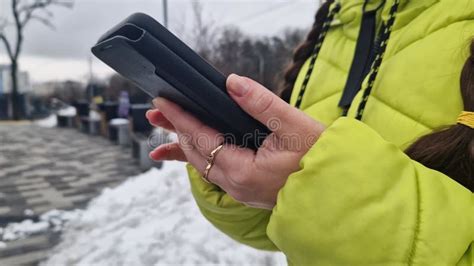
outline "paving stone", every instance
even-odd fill
[[[24,178],[19,178],[19,179],[14,181],[15,184],[18,185],[22,185],[35,184],[44,182],[44,178],[37,177],[33,178],[25,178],[25,176],[21,176]]]
[[[50,207],[51,203],[47,201],[39,201],[41,202],[32,203],[28,205],[28,210],[32,210],[35,214],[38,213],[42,213],[46,212],[50,210]],[[65,209],[69,209],[67,208],[62,208]]]
[[[56,237],[53,238],[48,235],[39,235],[37,236],[33,236],[29,238],[7,243],[6,247],[0,250],[0,257],[9,257],[22,254],[20,252],[24,252],[28,249],[36,249],[36,251],[39,249],[45,249],[49,246],[51,242],[56,240],[58,238]]]
[[[11,210],[11,208],[7,206],[4,206],[0,207],[0,215],[3,215],[9,213]]]
[[[45,199],[41,196],[40,196],[36,198],[30,198],[26,199],[27,205],[29,206],[33,206],[38,203],[47,202],[49,201],[45,201]]]
[[[34,213],[45,213],[51,210],[51,205],[48,201],[47,203],[39,203],[36,205],[33,204],[27,208],[34,210]],[[62,207],[61,209],[67,210],[71,208],[68,208]]]
[[[41,194],[39,194],[38,190],[34,190],[30,191],[22,191],[18,193],[26,199],[41,197]]]
[[[77,179],[77,177],[73,176],[65,176],[61,178],[63,180],[61,181],[67,182],[76,181]]]
[[[38,251],[24,253],[17,256],[9,257],[4,258],[6,259],[0,259],[0,265],[13,266],[19,265],[26,266],[33,265],[37,265],[43,260],[47,258],[48,254],[48,250],[44,250]]]
[[[25,184],[19,185],[17,186],[17,190],[20,192],[24,191],[41,190],[50,188],[51,186],[50,184],[44,181],[40,183]]]
[[[25,209],[32,209],[37,216],[54,209],[63,209],[67,210],[85,207],[91,199],[98,195],[103,188],[116,186],[131,176],[142,173],[131,156],[131,150],[120,147],[101,137],[92,137],[72,129],[40,128],[30,124],[12,125],[5,125],[0,123],[0,220],[4,224],[9,221],[22,221]],[[36,265],[45,258],[57,239],[53,241],[46,234],[8,243],[6,249],[0,249],[0,265]]]

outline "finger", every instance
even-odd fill
[[[184,142],[188,144],[191,143],[204,157],[208,156],[211,152],[223,142],[224,137],[215,130],[207,126],[177,105],[163,98],[157,98],[153,101],[163,114],[172,124],[182,137]]]
[[[189,163],[194,166],[195,169],[203,176],[206,168],[208,164],[204,156],[201,155],[195,148],[191,149],[181,147]],[[228,189],[230,185],[223,172],[215,163],[208,174],[208,180],[212,183],[218,186],[223,190]]]
[[[165,144],[161,145],[151,152],[150,153],[149,155],[152,160],[159,161],[174,161],[174,160],[178,161],[187,162],[187,159],[184,152],[183,152],[178,143],[167,143],[169,144]]]
[[[254,151],[249,149],[243,148],[233,144],[223,144],[223,147],[215,155],[214,163],[221,169],[223,169],[225,176],[232,176],[239,172],[242,173],[245,169],[241,166],[245,165],[245,168],[249,168],[253,162],[256,155]]]
[[[248,78],[232,74],[227,80],[227,87],[228,91],[231,96],[243,110],[265,125],[278,136],[285,134],[307,134],[312,131],[311,127],[315,125],[315,121],[301,111],[291,106],[260,84]]]
[[[221,181],[221,182],[232,185],[228,188],[231,190],[244,186],[249,185],[248,178],[250,176],[246,171],[253,168],[252,164],[254,163],[255,158],[256,154],[251,150],[242,148],[238,146],[230,144],[225,144],[219,152],[215,156],[214,165],[222,172],[222,176],[227,180],[225,182]]]
[[[185,151],[179,146],[179,143],[168,143],[160,146],[150,153],[150,158],[156,161],[166,160],[167,161],[178,160],[176,161],[190,162],[202,175],[207,165],[207,163],[204,157],[198,152],[194,149],[184,149]],[[209,173],[208,179],[214,184],[220,186],[224,186],[226,183],[221,171],[216,167],[213,167]]]
[[[243,203],[247,204],[247,200],[254,198],[257,194],[252,192],[252,188],[255,187],[257,177],[249,172],[249,170],[255,167],[251,165],[255,163],[255,153],[251,150],[242,148],[231,144],[225,144],[219,152],[215,156],[214,165],[210,172],[209,179],[212,183],[218,184],[220,188],[229,194],[234,199]]]
[[[152,125],[156,127],[161,127],[173,132],[175,132],[175,128],[174,127],[165,117],[158,109],[151,109],[146,112],[146,117],[151,125]]]

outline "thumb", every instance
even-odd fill
[[[269,90],[257,82],[245,77],[232,74],[227,78],[227,89],[230,95],[241,108],[251,116],[265,125],[273,132],[280,137],[285,134],[296,134],[303,136],[314,135],[319,127],[317,122],[298,109],[291,106]]]

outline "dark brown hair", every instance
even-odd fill
[[[432,169],[437,170],[449,176],[462,185],[474,192],[474,129],[461,124],[457,124],[440,130],[434,133],[421,137],[406,150],[406,153],[413,159]],[[310,57],[322,28],[323,24],[329,13],[330,7],[334,0],[327,0],[317,12],[313,26],[306,39],[295,51],[292,64],[287,69],[284,76],[285,80],[280,92],[280,97],[289,103],[296,79],[304,64]],[[471,45],[471,54],[464,66],[461,77],[461,91],[464,103],[464,110],[474,112],[474,41]]]
[[[324,21],[328,17],[331,4],[335,1],[333,0],[328,0],[322,4],[315,16],[315,21],[306,39],[295,51],[293,57],[293,62],[286,70],[284,76],[284,82],[280,91],[280,97],[285,101],[289,102],[294,85],[299,73],[301,70],[304,64],[311,55],[313,51],[323,26]]]
[[[474,129],[462,124],[456,124],[431,134],[422,137],[409,147],[406,152],[410,157],[428,167],[439,171],[449,176],[453,179],[467,188],[474,192]],[[470,48],[470,56],[464,66],[461,76],[461,92],[464,104],[464,111],[474,112],[474,40]]]

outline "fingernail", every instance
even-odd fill
[[[158,157],[157,154],[158,154],[156,149],[152,151],[149,153],[149,158],[155,161],[160,159]]]
[[[159,109],[159,105],[161,105],[165,103],[166,99],[161,97],[157,97],[159,98],[155,98],[152,102],[155,107]]]
[[[152,102],[155,107],[158,108],[159,100],[158,98],[155,98]]]
[[[148,110],[145,115],[145,117],[149,120],[150,119],[150,115],[152,111],[153,110]]]
[[[250,85],[248,81],[244,78],[235,74],[232,74],[230,78],[231,78],[235,81],[231,82],[231,83],[228,89],[230,92],[236,96],[242,97],[243,96],[249,91],[250,87]]]

